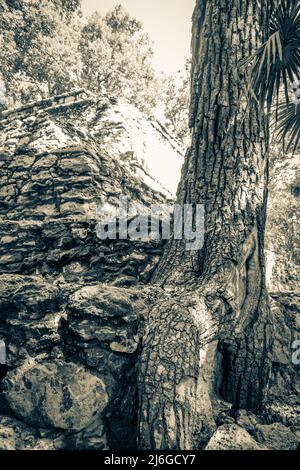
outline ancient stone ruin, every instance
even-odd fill
[[[118,206],[120,194],[128,198],[132,219],[140,208],[173,201],[183,159],[183,151],[179,143],[158,122],[147,119],[133,107],[109,97],[95,97],[81,90],[3,112],[0,119],[1,222],[0,285],[0,341],[5,347],[5,360],[0,361],[0,449],[135,449],[137,436],[137,371],[144,321],[147,315],[147,298],[148,283],[162,253],[163,242],[158,240],[99,240],[96,233],[97,208],[104,207],[109,211]],[[275,223],[275,190],[271,189],[271,200],[269,237],[273,259],[269,279],[274,291],[272,306],[276,327],[270,397],[264,416],[258,417],[241,409],[235,417],[230,412],[230,405],[219,396],[213,397],[214,408],[204,413],[212,414],[218,429],[212,425],[205,445],[209,449],[228,448],[298,448],[300,443],[299,368],[292,364],[290,355],[292,345],[300,331],[300,296],[294,291],[299,279],[299,249],[293,259],[289,277],[289,265],[280,263],[280,245],[285,238],[281,227],[276,237],[272,236]],[[176,178],[170,181],[166,171],[171,164]],[[295,182],[291,177],[294,198],[299,196]]]

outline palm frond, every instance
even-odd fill
[[[300,139],[300,106],[296,105],[292,103],[286,105],[286,103],[281,103],[279,106],[279,110],[278,114],[276,131],[278,139],[283,142],[284,148],[287,151],[292,150],[292,153],[296,151],[299,145]]]
[[[245,87],[248,100],[254,100],[259,106],[262,113],[266,107],[268,112],[274,117],[277,137],[282,141],[286,149],[295,151],[300,143],[300,21],[300,0],[269,0],[269,5],[273,10],[270,19],[269,37],[265,42],[251,57],[245,60],[240,64],[244,71]],[[291,100],[289,94],[289,87],[292,86],[293,99]],[[284,103],[279,101],[284,97]]]
[[[255,95],[262,108],[266,105],[269,112],[274,101],[276,105],[276,116],[278,111],[279,95],[283,86],[286,103],[289,104],[289,83],[300,77],[300,1],[296,0],[282,0],[275,3],[279,6],[270,17],[270,31],[268,39],[258,50],[254,55],[245,61],[243,65],[246,65],[247,85],[248,92]]]

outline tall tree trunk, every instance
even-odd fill
[[[150,449],[189,449],[197,447],[202,440],[203,424],[199,403],[204,384],[201,369],[203,361],[202,354],[208,343],[218,339],[218,348],[222,355],[223,375],[218,392],[237,408],[246,408],[258,412],[262,407],[269,377],[270,324],[269,319],[268,298],[265,287],[264,232],[266,214],[268,171],[268,121],[258,110],[255,101],[249,102],[243,93],[239,70],[239,61],[250,56],[263,41],[262,31],[267,32],[267,7],[264,1],[259,8],[257,0],[197,0],[193,18],[193,31],[192,48],[193,55],[190,124],[192,131],[192,145],[186,157],[177,197],[179,204],[205,204],[205,236],[203,249],[189,253],[185,248],[185,241],[170,240],[153,281],[158,286],[145,331],[140,374],[140,447]]]

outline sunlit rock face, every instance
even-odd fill
[[[133,221],[140,209],[147,210],[152,205],[170,204],[174,198],[183,160],[182,150],[179,144],[158,122],[149,120],[133,107],[109,97],[95,97],[79,91],[31,104],[19,109],[5,112],[0,118],[0,165],[1,179],[0,234],[1,240],[0,267],[0,336],[2,347],[0,371],[0,449],[79,449],[132,448],[136,447],[137,399],[137,361],[144,319],[147,313],[141,288],[147,284],[162,252],[164,242],[148,239],[100,240],[96,230],[99,216],[112,217],[119,205],[121,196],[127,198],[129,215]]]
[[[96,235],[95,224],[104,211],[113,214],[115,209],[119,207],[121,196],[127,198],[129,215],[134,216],[140,208],[148,208],[152,205],[165,204],[173,200],[183,160],[181,147],[158,122],[149,120],[133,107],[107,97],[97,98],[82,92],[42,101],[20,109],[4,113],[0,121],[1,221],[0,232],[3,249],[0,258],[0,268],[3,272],[31,274],[40,273],[45,276],[72,280],[80,278],[94,281],[113,282],[118,278],[130,285],[140,280],[147,282],[161,251],[161,244],[156,241],[138,242],[134,245],[126,240],[100,243]],[[166,170],[159,173],[159,167]]]
[[[268,215],[266,247],[267,273],[267,279],[269,290],[273,291],[299,291],[300,279],[300,240],[299,236],[300,222],[300,177],[299,154],[291,155],[292,154],[283,155],[279,152],[276,156],[271,159],[270,174]]]
[[[128,163],[133,164],[145,183],[155,190],[161,192],[168,198],[176,196],[177,187],[180,179],[181,169],[183,162],[183,149],[180,143],[173,137],[170,134],[164,126],[155,120],[147,120],[135,107],[121,101],[116,104],[108,107],[99,121],[95,126],[92,133],[95,138],[99,137],[105,147],[112,150],[114,155],[124,155],[123,159],[128,159]],[[136,158],[136,163],[132,158]]]

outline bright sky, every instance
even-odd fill
[[[190,56],[191,28],[191,19],[195,3],[195,0],[82,0],[82,8],[84,15],[88,15],[97,10],[103,14],[117,5],[121,3],[130,14],[143,22],[144,28],[154,43],[155,56],[153,61],[154,65],[158,72],[162,71],[169,74],[173,74],[178,70],[183,68],[185,62]]]

